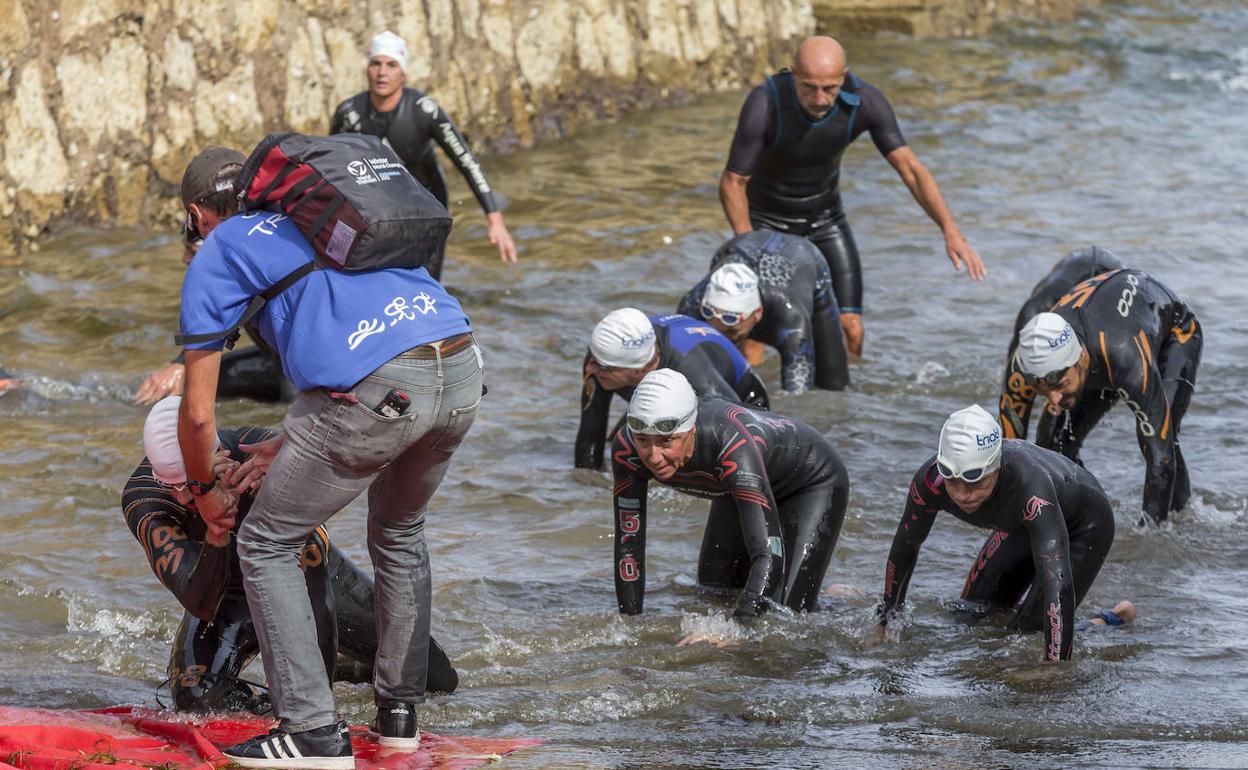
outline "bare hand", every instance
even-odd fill
[[[518,259],[517,250],[514,241],[505,224],[503,216],[500,212],[492,212],[487,215],[488,223],[487,237],[490,243],[498,246],[500,260],[505,263],[516,263]]]
[[[971,279],[978,281],[986,278],[987,272],[980,257],[970,246],[961,233],[956,232],[946,237],[946,245],[947,253],[956,270],[961,270],[964,264]]]
[[[133,398],[134,403],[145,405],[152,404],[169,395],[180,395],[183,391],[183,384],[185,369],[184,365],[179,363],[171,363],[149,375],[140,386]]]
[[[225,485],[238,495],[258,491],[273,461],[283,442],[283,435],[279,434],[273,438],[253,444],[240,443],[240,449],[248,454],[247,459],[224,478]]]
[[[194,497],[196,511],[207,527],[209,542],[218,546],[228,541],[229,532],[233,530],[236,522],[238,498],[217,483],[207,493]]]
[[[215,478],[227,477],[239,466],[238,462],[233,460],[228,450],[223,447],[214,452],[212,467],[213,473]]]

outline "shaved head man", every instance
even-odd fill
[[[791,69],[774,74],[750,92],[742,109],[720,186],[720,197],[727,217],[736,235],[763,228],[804,237],[821,249],[831,271],[849,353],[861,355],[863,340],[862,274],[857,248],[842,205],[839,190],[841,158],[847,146],[866,131],[881,154],[887,159],[923,210],[941,229],[950,261],[978,281],[987,275],[982,261],[963,236],[934,178],[906,143],[889,102],[879,90],[852,73],[843,47],[831,37],[813,36],[800,43]]]

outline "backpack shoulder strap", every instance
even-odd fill
[[[226,349],[232,349],[239,337],[239,329],[253,319],[266,304],[302,278],[318,268],[314,259],[306,263],[285,276],[263,292],[251,299],[246,309],[238,322],[229,328],[220,332],[188,335],[175,334],[174,343],[179,346],[213,341],[226,338]]]

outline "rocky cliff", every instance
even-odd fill
[[[325,131],[332,107],[365,86],[365,42],[388,27],[409,43],[408,83],[432,93],[479,146],[522,145],[561,134],[576,124],[691,93],[741,86],[788,59],[794,42],[814,30],[809,0],[409,0],[399,3],[376,0],[197,0],[0,0],[0,256],[35,247],[34,240],[57,220],[166,227],[176,219],[176,188],[186,161],[204,145],[221,144],[246,149],[270,130]]]

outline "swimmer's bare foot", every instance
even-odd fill
[[[1102,626],[1113,625],[1114,626],[1133,622],[1136,617],[1136,610],[1133,604],[1127,600],[1121,600],[1111,611],[1101,613],[1097,616],[1090,619],[1091,624]],[[1113,622],[1112,615],[1117,617],[1118,622]],[[1106,615],[1110,615],[1111,617],[1107,619]]]

